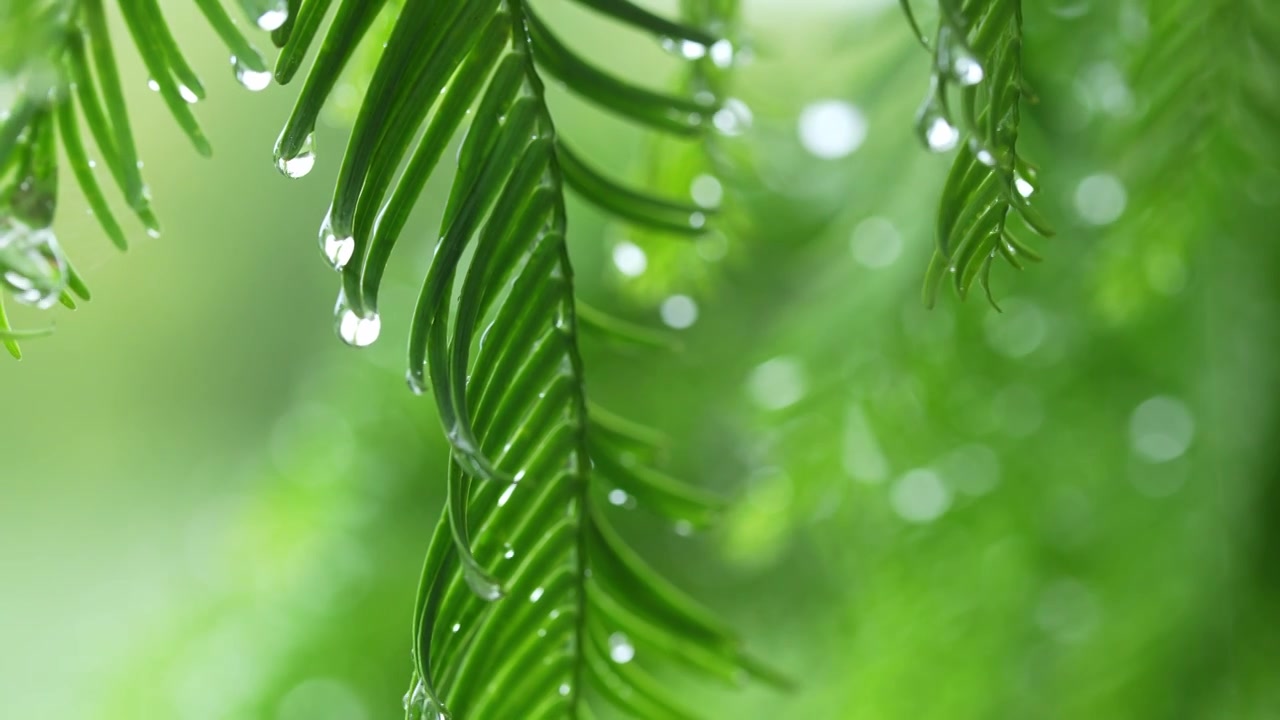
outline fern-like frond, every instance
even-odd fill
[[[703,525],[715,513],[716,501],[637,460],[645,454],[625,425],[588,410],[578,331],[595,327],[617,336],[646,339],[649,334],[577,305],[567,242],[566,194],[569,190],[628,223],[696,236],[706,223],[703,209],[682,199],[658,197],[625,186],[575,151],[559,136],[544,95],[544,75],[608,111],[672,136],[699,136],[710,129],[718,104],[708,93],[675,95],[644,88],[605,71],[575,51],[524,0],[470,0],[456,3],[409,3],[398,9],[355,123],[318,241],[323,257],[341,276],[335,323],[342,340],[359,347],[375,342],[381,330],[379,289],[392,252],[423,189],[458,134],[457,168],[410,330],[407,379],[414,392],[432,395],[452,448],[446,508],[427,555],[414,623],[414,672],[405,707],[410,717],[590,717],[592,703],[612,705],[640,718],[691,716],[652,673],[655,661],[672,660],[729,680],[757,667],[745,658],[729,630],[646,567],[610,526],[611,505],[637,502],[684,527]],[[313,133],[317,116],[359,40],[381,8],[379,3],[342,2],[277,146],[278,167],[287,175],[303,175],[314,163]],[[600,14],[661,37],[706,48],[717,41],[711,33],[662,18],[624,0],[581,0]],[[302,57],[311,38],[299,32],[315,3],[305,3],[283,58]]]
[[[11,107],[0,119],[0,277],[14,299],[45,309],[59,301],[74,308],[74,298],[88,300],[87,290],[51,230],[58,195],[57,146],[62,146],[71,171],[108,238],[122,251],[128,247],[128,235],[114,215],[98,175],[99,167],[81,130],[82,118],[107,173],[150,236],[159,237],[160,230],[141,171],[104,0],[6,4],[9,15],[0,19],[5,50],[0,79],[12,86]],[[213,151],[190,107],[205,97],[204,85],[186,60],[165,21],[157,0],[122,0],[117,4],[134,44],[151,77],[149,84],[159,95],[200,154],[208,156]],[[198,0],[201,9],[233,53],[232,62],[237,78],[251,90],[262,90],[270,77],[261,54],[246,40],[218,0]],[[263,30],[274,27],[284,9],[274,0],[245,0],[240,4]],[[21,354],[12,336],[4,342],[15,358]],[[0,330],[8,324],[0,318]]]
[[[929,92],[917,115],[917,130],[927,149],[938,153],[960,147],[941,198],[936,231],[937,247],[928,271],[925,288],[926,305],[934,304],[938,289],[948,277],[961,299],[979,282],[994,306],[989,280],[992,266],[998,256],[1020,269],[1024,260],[1038,260],[1038,256],[1016,236],[1012,215],[1021,218],[1023,224],[1038,235],[1049,236],[1052,230],[1031,203],[1037,188],[1036,169],[1018,153],[1022,103],[1029,97],[1023,76],[1022,0],[938,0],[938,26],[932,40],[921,28],[909,0],[901,0],[912,29],[932,55],[933,65]]]
[[[1112,321],[1125,321],[1139,315],[1167,292],[1158,280],[1162,268],[1177,267],[1176,276],[1184,277],[1196,249],[1246,234],[1273,221],[1280,196],[1275,190],[1280,177],[1280,89],[1274,80],[1280,73],[1280,19],[1266,0],[1194,2],[1179,0],[1142,3],[1145,34],[1129,53],[1126,90],[1132,94],[1136,110],[1128,122],[1105,129],[1100,143],[1113,164],[1110,169],[1126,195],[1128,209],[1110,230],[1099,263],[1099,305]]]

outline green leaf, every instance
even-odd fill
[[[939,20],[935,41],[929,44],[907,0],[901,4],[912,29],[933,56],[933,71],[929,93],[917,115],[917,130],[927,148],[939,153],[961,145],[942,194],[936,224],[937,247],[926,276],[925,301],[930,307],[935,302],[939,285],[949,277],[956,292],[963,300],[977,281],[981,283],[992,306],[996,306],[989,283],[992,258],[1003,257],[1019,270],[1010,253],[1011,215],[1018,216],[1033,233],[1048,237],[1054,233],[1031,202],[1036,190],[1036,170],[1020,156],[1018,148],[1022,103],[1026,94],[1022,65],[1022,0],[938,0]],[[958,121],[951,104],[959,99]]]

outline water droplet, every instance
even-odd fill
[[[269,32],[279,29],[288,20],[288,10],[286,0],[277,0],[272,5],[264,10],[256,19],[256,23],[260,29]]]
[[[690,214],[689,221],[689,226],[694,229],[700,229],[704,227],[706,223],[706,217],[704,213],[700,212],[695,212]]]
[[[721,39],[710,46],[708,53],[713,64],[720,68],[729,68],[733,63],[735,55],[735,50],[731,42],[726,39]]]
[[[951,151],[957,146],[960,138],[960,132],[949,119],[944,105],[937,91],[932,91],[917,113],[916,122],[917,133],[927,149],[932,152],[939,153]]]
[[[1084,178],[1077,187],[1074,199],[1077,212],[1083,220],[1092,225],[1100,226],[1109,225],[1119,219],[1127,205],[1127,193],[1123,184],[1113,175],[1102,173]]]
[[[976,160],[983,165],[989,167],[995,167],[996,163],[995,155],[987,148],[980,145],[975,137],[971,143]]]
[[[937,71],[965,88],[981,83],[985,76],[985,72],[981,63],[966,43],[962,34],[945,25],[939,32],[940,42],[936,57]]]
[[[723,188],[721,183],[716,177],[706,174],[699,174],[692,182],[690,188],[690,194],[695,203],[706,208],[715,208],[720,205],[723,197]]]
[[[419,679],[412,690],[404,696],[404,708],[406,712],[406,720],[449,720],[449,715],[428,695],[424,681]]]
[[[534,603],[538,602],[543,596],[545,592],[543,587],[538,587],[531,593],[530,597],[530,601]]]
[[[1015,188],[1019,195],[1024,198],[1030,198],[1035,192],[1036,188],[1028,178],[1024,177],[1021,173],[1016,173],[1014,180]]]
[[[381,328],[381,321],[377,312],[362,317],[348,303],[344,292],[340,291],[335,308],[335,315],[337,331],[340,338],[347,344],[354,347],[366,347],[372,345],[378,338]]]
[[[421,375],[410,370],[406,372],[406,382],[413,394],[419,396],[425,395],[428,391],[428,387],[424,379]]]
[[[717,131],[727,136],[736,136],[741,134],[751,127],[754,119],[752,111],[742,100],[735,98],[729,98],[719,110],[712,116],[712,122]]]
[[[512,484],[507,487],[499,498],[497,504],[499,507],[503,507],[508,503],[516,488],[516,485]]]
[[[233,55],[231,61],[236,79],[243,86],[253,92],[259,92],[269,86],[273,78],[272,73],[268,71],[255,71],[243,64],[237,57]]]
[[[279,172],[290,178],[297,179],[305,176],[311,172],[315,165],[314,140],[314,134],[309,134],[304,141],[302,147],[298,153],[292,157],[276,156],[276,166]]]
[[[681,537],[691,537],[694,533],[694,527],[692,523],[686,520],[678,520],[673,525],[673,530],[675,534]]]
[[[515,552],[513,548],[510,544],[504,544],[505,550],[503,557],[509,560],[515,558]]]
[[[9,288],[18,302],[46,309],[54,305],[66,289],[69,277],[69,272],[66,260],[51,229],[47,228],[34,229],[13,218],[0,220],[0,267],[5,269],[0,278],[0,283]]]
[[[895,512],[906,521],[919,524],[926,524],[939,518],[949,509],[952,499],[950,490],[942,481],[937,473],[928,469],[916,469],[904,474],[894,485],[890,494],[890,502]]]
[[[1145,401],[1134,410],[1130,419],[1130,439],[1133,450],[1141,458],[1152,463],[1164,463],[1182,456],[1189,449],[1195,433],[1195,422],[1192,413],[1183,401],[1167,396],[1156,396]]]
[[[559,687],[559,694],[562,696],[569,696],[572,690],[571,684],[567,683],[562,683]]]
[[[791,406],[800,400],[806,394],[806,380],[804,370],[794,359],[787,357],[778,357],[763,363],[754,369],[748,382],[748,389],[752,398],[760,407],[770,410],[778,410]]]
[[[190,104],[194,104],[198,102],[199,98],[195,92],[192,89],[185,85],[179,85],[179,93],[183,100]]]
[[[610,657],[613,661],[619,664],[625,664],[633,660],[635,655],[635,649],[628,637],[624,633],[618,632],[611,635],[608,640]]]
[[[500,599],[503,594],[501,586],[485,576],[477,569],[468,564],[463,563],[463,577],[469,587],[476,596],[483,600],[490,602]]]
[[[160,86],[158,82],[153,78],[147,80],[147,85],[150,90],[154,92],[160,92]]]
[[[636,277],[644,273],[647,268],[647,256],[643,249],[631,242],[623,241],[615,245],[612,254],[612,259],[619,272],[628,277]]]
[[[616,488],[608,492],[608,500],[610,504],[619,507],[624,507],[631,500],[631,496],[623,490]]]
[[[684,40],[679,43],[679,54],[686,59],[693,60],[699,59],[705,56],[708,48],[700,43],[688,40]]]
[[[348,236],[340,237],[334,232],[330,216],[326,216],[319,233],[319,245],[326,261],[335,271],[342,271],[351,259],[355,249],[355,242],[353,237]]]
[[[851,240],[851,249],[855,259],[864,266],[875,269],[888,267],[898,259],[903,249],[903,239],[892,222],[882,217],[871,217],[859,223],[854,230]]]
[[[798,131],[801,143],[808,152],[822,159],[837,159],[847,156],[857,150],[865,141],[868,130],[868,121],[856,106],[841,100],[824,100],[807,105],[802,111],[799,118]]]
[[[685,295],[674,295],[665,299],[660,308],[660,315],[663,322],[668,326],[675,329],[686,329],[690,327],[698,320],[698,306],[693,299]]]

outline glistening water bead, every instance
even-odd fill
[[[960,132],[949,120],[935,85],[917,113],[916,124],[917,134],[927,149],[936,153],[948,152],[957,146],[960,138]]]
[[[277,153],[275,160],[278,171],[290,178],[295,179],[303,177],[310,173],[316,162],[314,150],[314,135],[308,133],[299,151],[290,158]]]
[[[288,11],[287,0],[275,0],[258,15],[255,21],[259,28],[265,31],[270,32],[277,30],[288,20]]]
[[[233,55],[231,61],[236,79],[245,88],[253,92],[258,92],[263,90],[271,83],[272,75],[269,71],[255,71],[248,67]]]
[[[335,271],[342,271],[352,258],[355,248],[354,238],[349,236],[339,237],[333,230],[330,218],[326,217],[319,232],[319,245],[326,261]]]
[[[348,303],[344,292],[340,291],[335,308],[335,322],[338,335],[346,344],[355,347],[367,347],[376,342],[380,334],[381,326],[381,321],[378,313],[373,313],[363,316],[357,313]]]

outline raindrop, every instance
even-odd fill
[[[269,32],[275,31],[285,24],[288,18],[288,10],[286,0],[277,0],[266,8],[256,17],[256,23],[260,29]]]
[[[1124,185],[1114,175],[1102,173],[1085,177],[1077,187],[1074,200],[1077,212],[1084,221],[1092,225],[1103,226],[1113,223],[1123,214],[1127,204],[1127,195]]]
[[[686,59],[693,60],[699,59],[705,56],[707,52],[707,47],[703,44],[688,40],[683,40],[678,45],[680,55]]]
[[[272,73],[268,71],[256,71],[249,68],[233,55],[231,61],[237,81],[244,87],[253,92],[263,91],[272,81]]]
[[[277,153],[275,160],[278,171],[290,178],[297,179],[305,176],[311,172],[315,165],[314,138],[313,134],[308,134],[297,154],[291,157],[285,157]]]
[[[12,291],[14,299],[22,303],[46,309],[55,304],[66,289],[69,277],[68,265],[52,230],[48,228],[32,229],[14,218],[0,220],[0,266],[5,269],[0,281]]]
[[[559,687],[559,694],[562,696],[566,696],[570,695],[572,689],[570,683],[562,683]]]
[[[720,68],[729,68],[733,63],[735,55],[735,50],[731,42],[726,39],[721,39],[710,46],[708,53],[713,64]]]
[[[940,96],[935,87],[917,112],[916,121],[916,132],[928,150],[937,153],[948,152],[956,147],[960,138],[960,132],[950,121]]]
[[[422,396],[429,392],[425,380],[419,373],[415,373],[412,369],[406,372],[406,382],[413,394],[417,396]]]
[[[1129,429],[1132,448],[1139,457],[1151,463],[1161,463],[1171,461],[1185,454],[1194,438],[1195,430],[1194,417],[1186,404],[1175,398],[1167,396],[1157,396],[1147,400],[1138,406],[1131,415]]]
[[[859,223],[854,230],[851,240],[851,249],[856,261],[869,268],[883,268],[891,265],[900,257],[903,247],[903,239],[893,223],[882,217],[871,217]]]
[[[987,148],[983,147],[974,139],[972,142],[974,154],[978,162],[987,167],[995,167],[996,163],[995,155]]]
[[[628,637],[624,633],[618,632],[612,634],[608,640],[610,657],[615,663],[622,664],[628,663],[635,658],[635,649]]]
[[[1036,188],[1029,179],[1019,172],[1015,174],[1014,181],[1015,188],[1019,195],[1024,198],[1030,198],[1035,192]]]
[[[535,603],[539,601],[543,596],[546,590],[542,587],[538,587],[530,594],[530,602]]]
[[[354,238],[349,236],[340,237],[334,232],[330,216],[326,216],[319,233],[319,245],[326,261],[335,271],[342,271],[346,266],[354,254],[355,246]]]
[[[803,369],[794,359],[787,357],[778,357],[763,363],[754,369],[748,381],[748,389],[752,398],[760,407],[770,410],[777,410],[785,408],[799,401],[806,392],[806,381]]]
[[[700,174],[691,182],[690,194],[695,203],[706,208],[715,208],[720,205],[723,197],[723,188],[721,183],[716,177],[706,174]]]
[[[377,312],[361,316],[348,303],[344,292],[340,291],[335,308],[335,314],[336,326],[339,337],[347,344],[354,347],[366,347],[372,345],[378,338],[381,328],[381,321]]]
[[[895,512],[906,521],[919,524],[927,524],[940,518],[950,507],[952,500],[950,491],[935,471],[927,469],[916,469],[905,474],[894,484],[890,496],[890,502]]]
[[[966,44],[962,34],[949,27],[943,27],[940,32],[940,45],[936,58],[938,71],[961,86],[968,87],[978,84],[984,79],[985,73],[981,63]]]
[[[630,495],[623,490],[616,488],[608,492],[608,499],[609,503],[620,508],[626,506],[631,499]]]
[[[686,329],[690,327],[698,320],[698,306],[693,299],[685,295],[673,295],[664,300],[660,308],[660,315],[663,322],[668,326],[675,329]]]
[[[147,85],[150,90],[154,92],[160,92],[160,86],[158,82],[153,78],[148,79]]]
[[[198,102],[199,98],[195,92],[192,89],[185,85],[179,85],[179,93],[183,100],[190,104],[194,104]]]
[[[499,498],[497,504],[499,507],[503,507],[508,503],[513,494],[516,487],[516,484],[511,484],[506,488]]]
[[[404,696],[404,707],[406,714],[406,720],[449,720],[449,716],[442,709],[428,694],[424,683],[420,678],[412,690]]]
[[[754,118],[751,110],[742,100],[735,98],[728,98],[723,105],[712,117],[712,123],[719,132],[727,136],[736,136],[741,134],[751,127]]]
[[[503,595],[501,586],[485,576],[481,571],[470,564],[464,563],[463,568],[464,579],[471,590],[480,599],[490,602],[498,600]]]
[[[625,277],[636,277],[644,273],[647,268],[647,256],[643,249],[631,242],[624,241],[616,244],[613,249],[612,259],[615,266]]]
[[[802,110],[799,119],[798,130],[801,143],[808,152],[822,159],[836,159],[844,157],[856,151],[866,139],[868,128],[867,120],[858,108],[843,100],[823,100],[809,105]]]
[[[509,543],[504,545],[505,550],[503,555],[504,559],[513,559],[515,556],[515,552],[513,548]]]

